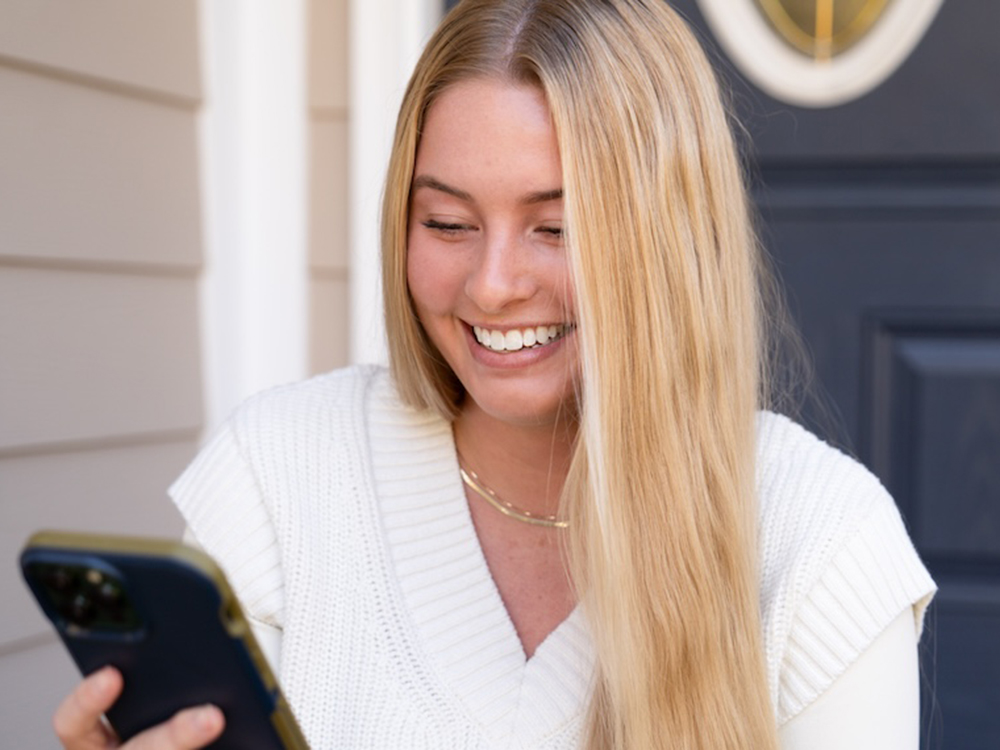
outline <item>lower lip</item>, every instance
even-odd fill
[[[499,369],[514,369],[536,364],[553,356],[560,351],[567,339],[574,334],[575,329],[571,329],[558,339],[541,346],[525,348],[512,352],[496,352],[480,344],[473,333],[471,326],[463,324],[471,353],[477,362],[486,366]]]

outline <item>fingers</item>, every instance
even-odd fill
[[[117,742],[102,720],[103,714],[115,701],[121,693],[123,682],[120,672],[107,666],[89,676],[64,700],[53,717],[53,725],[56,733],[66,750],[107,750],[118,747]],[[216,739],[221,733],[225,724],[222,712],[215,706],[206,705],[180,711],[168,721],[139,734],[123,746],[120,750],[193,750],[203,747]]]
[[[114,703],[122,689],[122,678],[118,671],[110,667],[106,667],[88,676],[60,705],[53,717],[53,725],[56,735],[68,750],[99,750],[114,746],[113,739],[102,720],[103,713]]]
[[[222,712],[215,706],[207,705],[192,708],[181,711],[169,720],[138,735],[125,745],[121,750],[193,750],[204,747],[220,735],[224,727],[224,718]]]

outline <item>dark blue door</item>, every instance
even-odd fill
[[[888,485],[905,517],[914,540],[940,587],[922,646],[924,747],[952,750],[994,750],[1000,746],[1000,43],[1000,1],[946,0],[926,35],[906,62],[882,85],[860,99],[828,109],[804,109],[776,101],[742,78],[718,47],[714,53],[725,78],[732,82],[737,110],[752,138],[764,243],[771,252],[816,365],[818,378],[838,413],[848,445]],[[694,0],[675,2],[712,46],[714,41]]]

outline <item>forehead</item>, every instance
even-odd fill
[[[535,86],[478,78],[460,82],[449,87],[432,103],[425,117],[417,153],[415,172],[417,176],[427,174],[467,190],[492,184],[509,187],[512,180],[523,190],[548,190],[561,187],[561,173],[558,144],[548,105],[541,90]]]

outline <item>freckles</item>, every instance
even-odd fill
[[[411,289],[415,286],[423,286],[427,276],[432,274],[433,261],[431,255],[426,249],[421,241],[412,233],[407,237],[406,265],[407,282]]]
[[[431,288],[428,288],[429,275],[425,269],[422,273],[412,263],[409,268],[407,283],[410,295],[418,312],[423,316],[427,312],[434,310],[434,301],[436,296]]]
[[[438,248],[416,241],[409,244],[407,259],[407,283],[410,294],[418,311],[425,314],[445,314],[452,308],[456,294],[456,272],[458,265]]]

